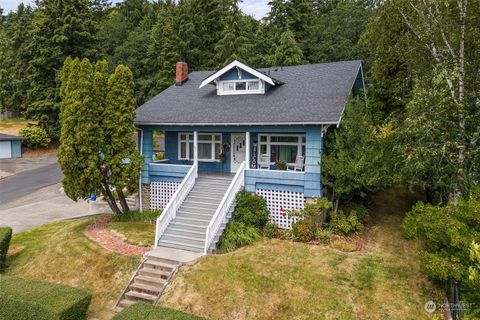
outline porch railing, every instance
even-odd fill
[[[234,202],[236,195],[240,190],[244,184],[244,176],[246,165],[245,161],[243,161],[240,166],[236,174],[223,197],[215,213],[206,229],[206,233],[204,253],[206,254],[220,227],[223,222],[224,222],[230,208]]]
[[[165,231],[170,222],[174,219],[179,208],[195,184],[195,180],[198,175],[198,164],[193,164],[174,194],[164,209],[160,217],[157,218],[156,224],[155,243],[155,247],[158,247],[158,242],[161,237]]]

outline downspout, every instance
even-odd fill
[[[366,91],[365,78],[364,72],[363,69],[363,64],[361,64],[361,68],[362,80],[364,92],[364,97],[366,106],[368,109],[368,100]]]
[[[142,185],[142,175],[140,172],[139,181],[139,208],[140,212],[143,212],[143,204]],[[140,131],[140,136],[139,145],[140,155],[143,155],[143,129],[139,128],[140,127],[135,127],[136,129]],[[143,165],[142,167],[142,172],[143,170]]]

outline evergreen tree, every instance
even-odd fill
[[[218,67],[221,67],[234,60],[240,60],[244,61],[248,58],[249,48],[248,40],[244,33],[245,23],[240,10],[238,7],[238,0],[232,0],[230,4],[227,5],[225,14],[224,15],[224,23],[225,27],[222,32],[220,41],[215,46],[215,59],[218,63]]]
[[[295,40],[293,32],[287,31],[282,34],[279,45],[277,46],[274,54],[272,58],[272,64],[278,66],[288,66],[301,64],[303,61],[303,53]]]
[[[33,102],[27,107],[27,116],[40,121],[40,125],[46,129],[51,136],[58,136],[58,115],[59,111],[56,90],[56,76],[67,56],[82,57],[90,57],[95,54],[94,41],[95,25],[92,18],[92,13],[89,7],[90,3],[86,0],[39,0],[33,18],[33,27],[31,31],[28,49],[32,56],[29,64],[31,68],[30,83],[30,88],[28,92],[28,99]]]
[[[136,102],[134,92],[134,86],[133,75],[129,68],[120,64],[108,80],[108,88],[102,126],[104,137],[103,152],[105,156],[105,164],[108,171],[108,184],[115,186],[123,212],[130,211],[124,195],[123,190],[126,189],[131,191],[136,189],[138,181],[139,174],[143,161],[136,148],[135,143],[132,138],[135,132],[135,114]]]

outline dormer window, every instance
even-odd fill
[[[219,81],[218,90],[218,95],[241,94],[253,94],[264,93],[264,86],[262,81],[258,79],[252,80],[231,80]]]

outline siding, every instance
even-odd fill
[[[21,141],[15,140],[17,141],[11,141],[11,144],[12,158],[19,158],[22,156],[21,145]]]

